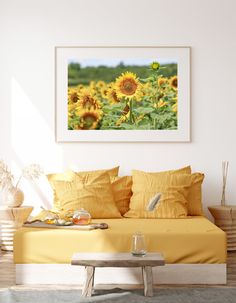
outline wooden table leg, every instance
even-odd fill
[[[153,282],[152,271],[152,267],[150,266],[146,266],[142,267],[143,278],[144,286],[144,296],[148,296],[149,297],[153,296]]]
[[[95,267],[93,266],[87,266],[86,269],[86,281],[83,288],[82,292],[82,296],[85,297],[91,297],[92,295],[92,290],[94,283],[94,279]]]

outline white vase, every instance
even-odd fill
[[[24,200],[24,194],[21,189],[17,188],[13,186],[12,186],[5,190],[5,191],[3,195],[3,204],[11,208],[16,207],[20,207],[22,204]]]

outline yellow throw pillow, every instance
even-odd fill
[[[60,204],[60,202],[56,194],[53,181],[71,181],[73,178],[75,173],[72,170],[67,170],[66,172],[62,173],[48,174],[47,177],[50,184],[52,188],[54,196],[53,207],[53,209],[58,210],[59,210],[62,208]],[[119,170],[119,166],[118,166],[111,169],[98,170],[92,171],[85,171],[77,172],[76,174],[80,175],[81,176],[93,175],[94,176],[99,175],[102,173],[103,173],[107,172],[111,178],[118,176]]]
[[[189,193],[187,198],[188,202],[187,209],[188,207],[188,215],[195,216],[204,215],[202,204],[202,183],[204,179],[204,174],[200,173],[195,173],[195,179],[189,190]]]
[[[202,183],[204,179],[204,174],[200,173],[196,173],[197,175],[193,174],[195,175],[193,183],[189,189],[189,193],[187,199],[188,202],[187,207],[188,211],[188,215],[195,216],[203,215],[202,198]],[[191,174],[191,168],[192,167],[188,166],[177,170],[168,171],[164,172],[158,172],[161,173],[182,174]]]
[[[123,216],[134,218],[183,218],[187,216],[187,201],[188,191],[190,187],[193,182],[194,177],[190,174],[179,174],[161,173],[157,174],[143,172],[134,170],[132,174],[133,183],[132,188],[133,195],[130,202],[130,210]],[[146,209],[149,202],[157,193],[161,193],[161,198],[155,210],[151,212],[147,211]]]
[[[61,209],[60,202],[56,194],[56,192],[54,186],[54,181],[69,181],[73,180],[74,176],[74,172],[70,170],[67,170],[67,171],[63,173],[49,174],[47,176],[49,182],[52,188],[53,192],[53,197],[54,195],[53,202],[53,209],[57,210]]]
[[[169,174],[167,173],[176,174],[191,174],[191,166],[187,166],[179,169],[173,170],[172,170],[157,172],[149,172],[152,174]]]
[[[89,174],[81,176],[79,174],[75,174],[72,181],[52,181],[58,198],[59,199],[61,208],[65,210],[74,210],[84,208],[91,214],[92,218],[120,218],[121,216],[116,206],[114,199],[110,181],[110,177],[108,173],[104,173],[100,174]]]
[[[82,176],[90,174],[96,175],[100,175],[102,173],[109,173],[107,174],[111,177],[117,177],[119,172],[119,166],[109,169],[96,170],[90,171],[85,171],[75,172],[78,174]]]
[[[204,179],[204,174],[200,173],[198,173],[194,182],[191,186],[189,190],[189,193],[187,199],[188,202],[187,207],[188,211],[188,215],[195,216],[203,215],[202,198],[202,183]],[[168,173],[175,174],[191,174],[191,166],[187,166],[176,170],[172,170],[159,172],[150,172],[150,174],[155,174],[153,175],[160,174],[170,174]]]
[[[114,197],[115,202],[117,207],[122,215],[124,215],[129,209],[129,205],[132,194],[132,177],[130,176],[125,176],[121,177],[115,177],[111,178],[112,185],[111,183],[111,185]]]

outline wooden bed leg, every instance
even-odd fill
[[[150,266],[146,266],[142,267],[143,278],[144,286],[144,296],[148,296],[149,297],[153,296],[153,282],[152,271],[152,267]]]
[[[82,292],[82,296],[85,297],[91,297],[92,295],[92,291],[94,284],[94,279],[95,267],[93,266],[87,266],[86,269],[86,279]]]

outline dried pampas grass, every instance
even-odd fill
[[[223,206],[227,205],[226,204],[225,192],[227,179],[228,171],[229,162],[227,161],[223,161],[222,164],[222,171],[223,181],[222,192],[221,205]]]
[[[148,203],[146,210],[152,212],[150,211],[154,211],[156,209],[157,205],[159,202],[161,198],[161,193],[158,193],[156,194],[152,197]]]

